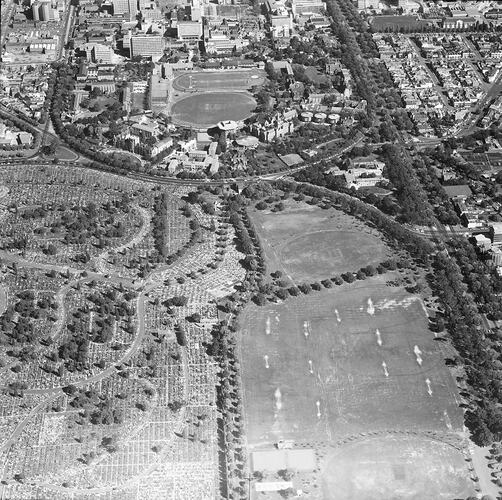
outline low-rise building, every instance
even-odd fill
[[[296,110],[283,111],[285,112],[275,114],[274,117],[266,118],[262,121],[258,120],[250,124],[248,128],[250,133],[259,139],[264,142],[270,142],[274,140],[285,136],[293,131],[295,126],[293,119],[297,117],[297,113]]]

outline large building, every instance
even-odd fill
[[[131,57],[139,56],[144,57],[152,57],[153,60],[160,58],[163,54],[163,39],[161,35],[133,35],[131,38]]]
[[[324,10],[326,6],[322,0],[292,0],[292,11],[295,16],[301,15],[305,13],[319,13]]]
[[[206,52],[211,53],[221,54],[230,53],[234,50],[240,50],[243,46],[247,44],[247,40],[243,40],[243,39],[239,37],[235,38],[231,38],[227,35],[217,30],[212,30],[204,39],[204,48]]]
[[[495,222],[491,224],[490,229],[493,245],[495,247],[501,247],[502,249],[502,223],[495,223]]]
[[[357,4],[358,8],[358,10],[375,9],[379,9],[380,0],[358,0]]]
[[[177,25],[178,39],[185,41],[196,41],[201,39],[202,33],[202,23],[198,21],[179,21]]]
[[[135,20],[138,13],[137,0],[113,0],[113,11],[114,15],[120,15],[125,14],[129,20]]]
[[[89,43],[85,45],[87,60],[96,63],[112,63],[113,49],[108,45],[97,43]]]
[[[58,21],[60,17],[59,12],[52,4],[51,0],[36,0],[32,5],[33,21],[43,21],[45,22],[50,21]]]
[[[168,98],[169,84],[169,80],[162,77],[158,70],[154,71],[150,79],[149,92],[149,108],[155,111],[161,111],[165,109]]]
[[[261,121],[257,121],[250,124],[248,128],[249,132],[263,142],[270,142],[276,139],[281,138],[294,131],[294,123],[293,119],[298,115],[295,109],[292,110],[284,111],[275,115],[274,117]]]

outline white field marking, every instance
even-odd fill
[[[265,331],[266,335],[270,335],[271,331],[270,323],[270,317],[267,317],[266,323],[266,327]]]
[[[384,371],[384,375],[387,377],[389,376],[388,369],[387,371],[387,366],[385,360],[384,362],[383,360],[382,365]]]
[[[374,306],[371,298],[368,298],[367,304],[368,303],[367,309],[367,313],[370,315],[374,315],[375,311],[375,307]]]
[[[427,387],[427,391],[430,397],[431,395],[432,397],[433,392],[431,388],[431,383],[430,379],[427,378],[425,382],[426,382]]]
[[[337,322],[340,323],[341,321],[340,314],[339,316],[339,312],[336,308],[335,311],[334,310],[336,316]]]
[[[282,408],[282,394],[279,387],[278,387],[274,393],[275,401],[275,406],[277,411],[280,411]]]
[[[376,329],[375,334],[377,338],[377,344],[380,346],[382,346],[383,343],[381,338],[381,334],[379,330],[380,329]]]
[[[309,336],[310,332],[310,322],[308,321],[304,321],[303,325],[304,329],[304,336],[307,338]]]
[[[379,310],[393,309],[399,307],[408,308],[413,302],[419,301],[423,307],[422,298],[415,296],[410,296],[412,297],[407,297],[401,300],[391,299],[384,299],[375,304],[375,308]]]
[[[421,356],[422,352],[421,351],[417,345],[414,346],[414,351],[416,358],[417,363],[421,366],[422,366],[423,361]]]
[[[313,361],[309,360],[308,359],[309,369],[310,374],[311,374],[315,373],[313,371],[313,367],[312,362]]]
[[[268,360],[269,359],[268,355],[264,355],[265,365],[266,369],[269,369],[269,365]]]
[[[320,401],[316,401],[317,411],[317,417],[319,418],[321,417],[320,406]]]

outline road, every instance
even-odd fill
[[[497,79],[493,83],[490,88],[482,99],[478,101],[478,102],[472,111],[460,126],[456,134],[458,136],[463,135],[467,135],[475,130],[477,121],[480,119],[480,112],[494,99],[502,94],[502,69],[499,69],[499,73]]]
[[[347,145],[338,152],[310,163],[305,163],[299,166],[273,173],[254,176],[242,176],[217,180],[181,179],[170,177],[163,177],[129,171],[125,173],[111,172],[107,165],[101,164],[102,168],[80,165],[72,161],[60,160],[57,164],[88,169],[92,169],[117,175],[125,175],[132,179],[166,185],[173,184],[199,186],[218,186],[237,183],[242,184],[251,183],[258,179],[265,180],[274,180],[288,176],[307,168],[314,166],[322,162],[337,159],[354,147],[363,142],[364,136],[355,138]],[[12,165],[27,164],[26,159],[0,159],[0,165]],[[54,163],[46,161],[38,161],[32,158],[29,163],[41,166],[54,166]],[[55,134],[47,132],[47,135],[59,140]],[[93,162],[96,166],[100,162]],[[35,127],[40,131],[40,128]]]

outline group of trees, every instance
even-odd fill
[[[163,192],[156,197],[154,205],[154,214],[152,219],[154,246],[156,251],[155,258],[156,263],[165,262],[170,265],[183,255],[191,247],[201,240],[202,236],[202,229],[198,221],[194,216],[188,204],[183,208],[183,214],[189,219],[190,237],[183,247],[179,249],[173,254],[168,254],[169,246],[169,238],[170,238],[168,225],[171,207],[169,207],[169,193]]]
[[[168,193],[164,191],[155,198],[152,221],[152,233],[154,241],[154,245],[158,262],[165,261],[168,255],[169,241],[169,235],[167,226],[169,213],[169,197]]]
[[[34,291],[26,290],[17,294],[15,302],[7,307],[3,314],[0,317],[0,345],[20,346],[33,344],[40,336],[35,327],[35,321],[50,318],[54,319],[51,313],[57,309],[57,303],[52,299],[41,298],[35,301]]]
[[[433,211],[428,201],[427,196],[416,174],[408,154],[403,147],[395,145],[387,144],[382,147],[382,155],[386,164],[385,171],[386,176],[394,187],[394,194],[398,201],[401,208],[399,216],[400,220],[413,224],[427,225],[433,221]]]
[[[447,246],[450,256],[454,257],[459,266],[464,281],[467,285],[481,313],[486,314],[491,320],[498,320],[502,319],[502,278],[498,275],[494,269],[489,272],[486,266],[478,257],[474,249],[470,243],[463,239],[455,239],[447,242]]]
[[[423,155],[413,159],[412,168],[416,173],[426,193],[431,206],[433,207],[435,215],[442,224],[455,225],[461,223],[457,215],[452,204],[449,200],[447,195],[437,176],[431,163],[427,156]]]
[[[80,410],[79,415],[82,422],[89,422],[95,425],[99,424],[104,425],[119,424],[123,423],[124,417],[124,413],[123,409],[115,404],[112,399],[106,398],[99,394],[95,389],[91,388],[88,390],[71,385],[62,389],[69,397],[69,405],[74,408]],[[104,441],[105,447],[109,447],[112,443],[107,440]]]
[[[502,395],[502,364],[499,358],[501,354],[498,337],[491,338],[484,328],[474,300],[470,294],[456,263],[443,251],[434,256],[432,284],[433,289],[438,296],[445,309],[444,316],[451,339],[462,360],[469,389],[463,396],[469,401],[469,408],[465,414],[466,424],[471,431],[474,442],[482,447],[502,438],[502,411],[499,406]]]
[[[115,329],[120,328],[129,334],[133,334],[134,328],[133,318],[136,311],[130,303],[138,295],[133,291],[127,291],[111,288],[105,291],[96,291],[88,295],[88,303],[73,312],[71,319],[67,324],[68,336],[57,350],[53,351],[49,357],[50,363],[47,367],[55,366],[59,367],[52,371],[57,375],[62,375],[62,365],[69,371],[82,371],[88,368],[89,364],[88,360],[89,346],[90,341],[101,343],[107,343],[112,340]]]
[[[356,36],[349,25],[343,11],[352,13],[354,8],[349,0],[338,1],[330,0],[327,3],[327,10],[333,21],[332,27],[335,35],[340,42],[341,58],[342,63],[350,70],[355,83],[356,91],[361,98],[366,100],[368,107],[368,115],[371,117],[376,106],[375,95],[372,88],[376,87],[375,83],[372,78],[368,65],[364,58],[360,48],[357,42]],[[355,15],[349,17],[349,22],[360,19],[356,11]],[[362,28],[358,26],[359,30],[363,33]]]

